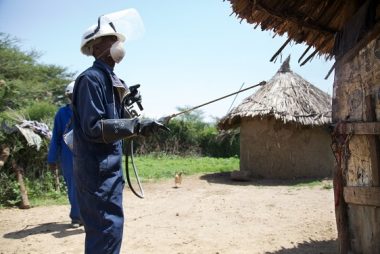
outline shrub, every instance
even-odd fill
[[[0,172],[0,206],[13,206],[17,204],[21,201],[21,198],[18,184],[15,178],[14,174],[4,173],[6,172]]]
[[[39,102],[35,102],[24,110],[23,110],[25,115],[31,120],[33,120],[43,122],[52,121],[52,119],[54,119],[55,114],[57,110],[57,106],[54,105],[45,101],[41,101]]]
[[[191,155],[198,155],[214,157],[224,157],[239,156],[240,152],[239,133],[233,132],[225,133],[221,135],[214,124],[205,123],[201,121],[192,119],[190,120],[173,119],[166,125],[171,129],[171,133],[161,132],[157,135],[145,138],[140,137],[136,139],[135,146],[135,150],[137,154],[163,153],[167,154],[182,155],[186,156]]]

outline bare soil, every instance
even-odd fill
[[[212,174],[208,175],[184,176],[181,188],[173,188],[175,180],[166,180],[144,184],[146,195],[144,200],[137,199],[126,186],[124,198],[125,223],[122,253],[155,253],[164,254],[210,253],[214,254],[237,253],[253,254],[258,253],[276,254],[299,253],[337,253],[336,231],[334,209],[333,190],[323,188],[323,184],[316,186],[295,186],[293,182],[255,180],[250,182],[232,182],[227,174]],[[0,209],[0,253],[83,253],[84,237],[83,227],[76,229],[70,228],[68,215],[69,205],[36,207],[27,210],[13,209]],[[331,184],[330,180],[324,184]]]

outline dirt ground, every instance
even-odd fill
[[[144,184],[146,196],[144,200],[137,199],[126,186],[124,198],[124,209],[126,217],[122,249],[121,253],[152,253],[167,254],[208,253],[212,254],[239,253],[253,254],[257,253],[278,254],[299,253],[316,254],[337,252],[335,217],[334,212],[333,191],[319,186],[294,186],[292,182],[287,182],[256,180],[249,182],[232,182],[227,174],[212,174],[208,175],[185,176],[180,189],[173,188],[174,184],[173,179]],[[69,206],[34,207],[28,210],[10,209],[0,209],[0,253],[83,253],[84,233],[83,227],[78,229],[70,229],[68,216]]]

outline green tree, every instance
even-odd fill
[[[22,51],[19,46],[20,42],[15,38],[0,32],[0,112],[10,108],[14,110],[30,106],[37,101],[44,101],[58,105],[62,103],[62,92],[65,87],[73,77],[73,73],[69,73],[66,68],[61,67],[54,65],[41,64],[37,61],[40,56],[38,52],[34,51],[26,52]]]
[[[178,119],[189,122],[199,122],[199,123],[203,122],[204,118],[204,113],[203,111],[199,109],[195,109],[178,116]],[[192,108],[191,106],[179,106],[175,108],[179,111],[177,112],[183,112],[188,110]]]
[[[28,146],[23,136],[16,132],[10,134],[5,131],[4,122],[8,126],[12,126],[23,118],[51,123],[54,116],[58,108],[63,102],[64,97],[63,94],[64,88],[73,78],[74,74],[68,72],[66,68],[54,65],[42,64],[38,62],[40,55],[37,51],[33,51],[25,52],[20,49],[20,41],[4,33],[0,33],[0,127],[0,148],[7,145],[11,150],[11,156],[7,163],[1,168],[0,181],[0,206],[4,204],[13,204],[17,203],[17,192],[13,192],[17,186],[10,161],[15,160],[25,171],[26,182],[30,185],[29,193],[48,193],[51,189],[52,184],[50,178],[43,183],[41,183],[45,175],[52,174],[47,170],[46,163],[46,156],[49,140],[44,139],[41,147],[38,151],[33,147]]]

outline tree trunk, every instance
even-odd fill
[[[24,172],[23,168],[18,165],[17,164],[15,160],[12,160],[12,165],[14,172],[15,170],[17,180],[20,187],[21,201],[20,209],[29,209],[30,207],[27,191],[24,183],[23,176],[23,172]]]
[[[57,166],[54,171],[55,177],[55,187],[57,192],[60,192],[60,185],[59,174],[59,170]]]
[[[2,168],[4,166],[8,159],[10,154],[10,148],[6,145],[1,145],[0,158],[0,168]]]

